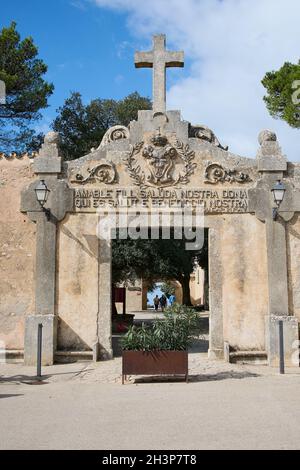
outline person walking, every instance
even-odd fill
[[[173,294],[171,294],[169,298],[170,306],[171,306],[175,303],[176,299],[175,295]]]
[[[160,299],[158,295],[157,294],[154,298],[153,303],[154,301],[154,306],[156,312],[158,309],[158,307],[160,303]]]
[[[160,300],[160,304],[162,312],[163,312],[165,308],[167,303],[167,299],[165,295],[163,294],[160,299],[159,302]]]

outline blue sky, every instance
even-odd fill
[[[133,73],[134,69],[132,55],[128,42],[128,34],[123,16],[106,10],[102,10],[91,4],[86,7],[80,7],[81,4],[67,0],[55,0],[51,1],[37,0],[15,0],[8,2],[2,2],[1,11],[1,25],[8,25],[14,19],[17,23],[17,28],[22,37],[31,35],[39,49],[39,54],[48,66],[47,79],[55,84],[55,91],[49,101],[50,107],[43,113],[47,119],[52,119],[55,115],[55,111],[69,95],[71,91],[79,91],[86,102],[96,97],[109,98],[120,98],[136,90],[146,95],[150,95],[150,74]]]
[[[92,2],[65,0],[46,1],[42,0],[13,0],[1,3],[1,27],[9,25],[12,20],[17,21],[17,28],[22,38],[31,35],[38,47],[40,56],[48,66],[47,80],[55,84],[55,92],[49,100],[49,107],[43,113],[44,119],[38,125],[45,130],[56,114],[56,110],[69,95],[71,91],[79,91],[82,95],[85,102],[98,97],[120,99],[132,92],[137,91],[144,96],[151,96],[151,71],[142,69],[135,69],[133,56],[135,49],[151,47],[151,37],[147,40],[132,38],[126,24],[126,14],[99,8]],[[176,70],[168,74],[169,82],[176,81]],[[181,68],[180,73],[187,73],[187,68],[184,72]]]
[[[148,304],[150,304],[153,308],[153,301],[155,296],[158,295],[160,298],[163,294],[163,293],[160,288],[161,284],[162,283],[157,283],[155,288],[153,292],[148,292],[147,294]]]
[[[262,129],[270,129],[276,132],[280,143],[289,160],[300,161],[300,131],[290,128],[286,123],[270,117],[263,102],[264,89],[260,82],[267,71],[278,69],[285,61],[297,62],[300,58],[299,35],[300,0],[102,0],[1,0],[1,25],[7,25],[14,19],[22,36],[32,35],[39,48],[40,55],[49,67],[47,78],[55,84],[55,91],[49,102],[50,106],[44,113],[44,119],[39,125],[40,129],[46,131],[55,114],[56,108],[62,104],[72,90],[82,92],[85,103],[94,98],[121,98],[136,90],[144,96],[151,96],[151,73],[149,69],[135,69],[133,61],[134,50],[150,50],[152,33],[166,33],[168,49],[185,50],[185,69],[168,69],[167,96],[167,109],[181,109],[183,118],[195,124],[204,124],[213,129],[220,141],[234,153],[255,158],[258,147],[257,136]]]

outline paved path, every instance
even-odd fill
[[[100,363],[77,363],[54,366],[42,369],[46,373],[44,385],[34,385],[34,369],[20,365],[0,364],[0,449],[189,449],[226,449],[230,448],[247,449],[300,449],[300,379],[299,368],[291,370],[282,377],[276,371],[265,366],[246,366],[207,361],[205,354],[194,353],[189,355],[190,383],[176,382],[151,382],[132,379],[122,387],[120,378],[121,366],[120,358]]]

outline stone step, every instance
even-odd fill
[[[23,362],[24,358],[24,350],[13,349],[9,350],[6,350],[5,353],[5,357],[3,357],[4,355],[1,351],[1,359],[9,363],[19,363]]]
[[[89,361],[93,360],[93,351],[78,351],[74,350],[76,351],[56,351],[55,354],[55,362],[65,362],[84,361]]]
[[[253,364],[253,363],[260,364],[267,364],[267,359],[268,359],[266,351],[256,350],[250,350],[246,351],[233,351],[229,353],[230,362],[233,363],[241,363],[248,364],[246,363]]]

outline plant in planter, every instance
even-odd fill
[[[147,325],[143,324],[141,327],[131,326],[121,342],[123,351],[122,356],[122,384],[126,375],[139,375],[172,374],[184,375],[188,380],[188,354],[187,349],[193,337],[194,332],[198,322],[198,318],[197,314],[193,309],[182,306],[176,305],[164,311],[164,319],[155,319],[152,325]]]

